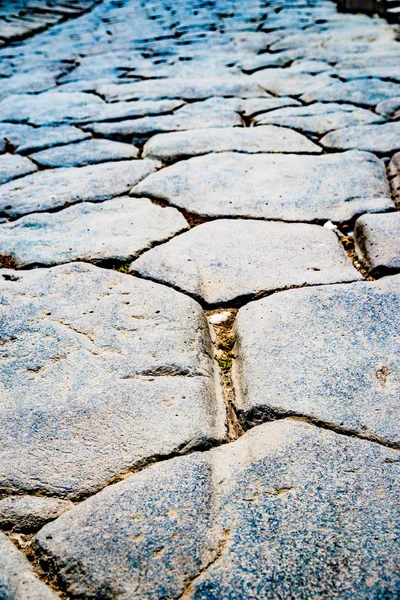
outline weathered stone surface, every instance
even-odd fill
[[[249,118],[261,113],[286,106],[299,106],[300,104],[297,100],[287,97],[280,98],[274,97],[269,98],[255,98],[241,99],[239,103],[239,111],[244,117]]]
[[[138,154],[138,149],[132,145],[108,140],[96,139],[93,139],[77,143],[41,151],[31,155],[31,158],[41,165],[53,167],[79,167],[109,161],[115,161],[133,158],[137,158]]]
[[[391,160],[388,167],[388,173],[390,180],[390,184],[393,194],[398,205],[400,204],[400,152],[394,155]]]
[[[2,418],[0,428],[0,493],[40,493],[73,499],[96,492],[110,482],[153,457],[165,456],[219,440],[224,436],[224,410],[217,392],[209,333],[205,317],[199,305],[191,299],[166,287],[80,263],[51,268],[16,272],[4,270],[0,272],[2,304],[1,339]]]
[[[151,247],[155,242],[161,242],[186,229],[188,225],[183,216],[175,208],[163,208],[154,204],[148,198],[137,198],[123,197],[99,203],[83,202],[53,214],[41,213],[29,215],[10,223],[0,225],[0,256],[10,255],[18,267],[33,265],[52,265],[79,260],[98,262],[106,260],[125,261],[131,260],[144,250]]]
[[[49,170],[38,172],[0,186],[0,211],[11,216],[19,216],[29,213],[47,210],[86,201],[102,201],[127,192],[140,180],[157,169],[158,162],[150,160],[134,160],[130,161],[110,162],[92,166]]]
[[[381,115],[387,119],[397,119],[400,115],[400,96],[392,99],[384,101],[377,105],[376,109],[375,109],[377,113]]]
[[[6,141],[18,152],[27,153],[62,144],[66,144],[83,140],[91,137],[89,133],[72,126],[46,127],[35,128],[25,125],[10,123],[0,123],[0,140]]]
[[[58,596],[43,584],[36,576],[31,566],[25,557],[4,534],[0,532],[0,597],[4,600],[57,600]]]
[[[168,201],[174,205],[205,216],[236,216],[297,221],[329,220],[336,221],[346,221],[364,212],[380,212],[393,207],[384,167],[381,161],[371,154],[359,152],[348,152],[341,154],[332,154],[319,157],[305,156],[282,156],[278,155],[248,156],[235,153],[227,153],[216,156],[196,157],[164,169],[146,178],[133,189],[134,194],[155,197]]]
[[[37,166],[27,158],[16,155],[6,154],[0,155],[0,185],[21,176],[37,171]]]
[[[216,77],[212,75],[206,78],[202,77],[184,78],[180,77],[140,81],[123,84],[105,84],[97,86],[97,90],[107,101],[124,100],[151,100],[171,98],[176,98],[188,100],[200,100],[215,96],[220,96],[256,97],[266,95],[265,89],[257,81],[253,81],[249,77],[237,75],[226,75],[222,77]]]
[[[367,110],[347,105],[342,105],[335,103],[317,103],[309,106],[291,107],[283,108],[257,116],[254,121],[254,125],[277,125],[294,128],[303,131],[318,134],[323,134],[334,129],[360,124],[377,122],[382,120],[380,117]]]
[[[174,160],[181,157],[194,156],[214,152],[227,152],[232,151],[250,153],[304,153],[317,154],[321,152],[321,148],[297,132],[281,127],[266,126],[257,128],[212,128],[162,134],[153,137],[145,144],[142,156],[162,159],[168,161]]]
[[[250,79],[258,82],[267,91],[277,95],[300,95],[310,91],[324,89],[333,81],[327,74],[315,75],[304,73],[293,72],[290,68],[287,69],[274,68],[267,69],[257,72],[250,76]]]
[[[383,124],[362,125],[345,128],[330,132],[319,141],[325,147],[339,150],[354,149],[376,152],[382,154],[390,153],[394,150],[400,150],[400,122],[392,122]]]
[[[165,283],[204,301],[209,305],[230,302],[242,298],[297,285],[343,282],[360,279],[361,275],[355,270],[334,233],[316,225],[280,223],[229,219],[202,224],[165,244],[154,248],[132,263],[131,270],[146,278]]]
[[[89,598],[215,598],[232,600],[242,598],[318,598],[339,597],[345,599],[396,598],[400,584],[396,563],[397,553],[396,524],[399,515],[398,458],[396,451],[363,440],[353,439],[300,422],[285,420],[256,427],[234,443],[210,451],[163,462],[105,490],[45,527],[37,534],[35,544],[43,554],[54,561],[61,581],[71,595]]]
[[[400,387],[400,351],[398,333],[400,309],[400,276],[393,276],[374,282],[358,282],[353,284],[286,291],[250,304],[240,310],[236,321],[237,359],[234,366],[236,386],[236,404],[244,422],[254,423],[282,414],[291,414],[303,416],[367,437],[400,446],[398,394]]]
[[[7,530],[27,532],[37,530],[47,523],[57,518],[75,506],[71,501],[55,498],[25,495],[23,496],[10,496],[0,500],[0,527]]]
[[[337,81],[329,85],[320,87],[304,93],[300,99],[308,103],[316,101],[337,102],[348,102],[371,107],[375,106],[385,100],[388,100],[400,94],[400,84],[376,79],[369,79],[359,79],[346,82]]]
[[[355,243],[355,247],[357,254],[360,259],[368,268],[373,275],[385,274],[389,271],[400,271],[400,212],[396,212],[379,215],[364,215],[357,220],[354,232]]]

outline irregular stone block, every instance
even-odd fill
[[[72,126],[46,127],[35,128],[25,125],[10,123],[0,123],[0,143],[6,141],[17,152],[26,153],[63,144],[66,144],[90,138],[90,134]]]
[[[212,152],[227,152],[231,151],[249,153],[304,153],[317,154],[321,152],[321,148],[297,132],[281,127],[265,126],[258,128],[212,128],[162,134],[155,135],[144,145],[143,156],[169,161],[184,157],[205,154]]]
[[[273,97],[269,98],[255,98],[241,99],[239,103],[239,111],[245,118],[250,118],[258,114],[286,106],[300,106],[300,103],[296,100],[292,98],[280,98]]]
[[[356,271],[347,257],[336,235],[331,231],[315,225],[281,223],[231,219],[218,220],[203,224],[166,243],[151,250],[132,263],[130,270],[146,278],[167,284],[211,305],[229,302],[292,286],[360,280],[361,275]]]
[[[7,153],[7,154],[0,155],[0,185],[21,176],[37,171],[37,166],[27,158]]]
[[[254,428],[238,440],[205,453],[196,453],[154,465],[123,482],[109,487],[42,529],[35,538],[35,546],[42,555],[52,561],[63,586],[71,596],[90,598],[129,598],[133,599],[174,598],[291,598],[340,597],[346,599],[395,598],[400,585],[400,578],[396,568],[397,542],[394,530],[399,515],[398,457],[395,451],[364,440],[354,439],[301,422],[284,420]]]
[[[299,95],[315,90],[318,94],[318,90],[326,88],[333,80],[329,75],[325,74],[312,75],[307,73],[292,72],[290,68],[287,69],[274,68],[267,69],[257,72],[250,76],[250,79],[255,81],[267,91],[279,96],[290,95],[301,96]]]
[[[59,267],[26,271],[0,271],[2,315],[1,340],[2,418],[0,428],[0,494],[40,494],[76,499],[96,492],[107,484],[152,459],[215,443],[224,437],[224,410],[214,375],[213,355],[206,319],[199,305],[191,299],[166,287],[81,263],[74,263]]]
[[[347,105],[342,105],[334,103],[317,103],[309,106],[283,108],[257,116],[254,121],[254,125],[277,125],[294,128],[303,131],[318,134],[323,134],[334,129],[360,124],[378,122],[382,120],[380,117],[367,110]]]
[[[158,162],[150,160],[129,160],[131,161],[110,162],[92,166],[49,170],[38,172],[0,186],[0,211],[10,216],[19,216],[30,213],[63,207],[80,202],[91,201],[102,201],[126,193],[143,178],[157,169]]]
[[[308,103],[316,101],[335,102],[348,102],[373,107],[382,102],[400,94],[400,84],[376,79],[369,79],[368,78],[354,80],[347,82],[340,81],[305,92],[301,98],[304,102]]]
[[[364,212],[380,212],[394,206],[392,201],[383,163],[373,155],[360,152],[348,152],[340,154],[331,154],[318,157],[311,156],[275,155],[249,156],[231,153],[198,157],[173,165],[147,177],[133,189],[132,193],[162,199],[174,205],[205,216],[235,216],[296,221],[330,220],[335,221],[346,221]]]
[[[355,243],[355,247],[358,257],[368,268],[370,273],[374,276],[385,274],[389,271],[400,271],[400,213],[396,212],[379,215],[364,215],[357,220],[354,232]]]
[[[148,198],[135,198],[123,197],[96,204],[87,202],[81,203],[52,214],[44,213],[32,214],[13,222],[0,225],[0,256],[11,256],[16,266],[21,267],[31,265],[52,265],[80,260],[99,262],[106,260],[125,261],[131,260],[144,250],[152,247],[155,242],[161,242],[186,229],[188,225],[183,216],[175,208],[163,208],[154,204]]]
[[[286,291],[247,305],[240,310],[236,321],[237,353],[238,358],[234,365],[236,387],[236,404],[243,423],[255,423],[288,414],[303,416],[372,439],[384,440],[388,444],[400,446],[398,394],[400,390],[400,345],[397,333],[400,310],[400,276],[394,276],[375,282],[360,282],[353,284]]]
[[[390,181],[390,185],[396,202],[400,205],[400,152],[394,155],[391,160],[388,167],[388,173]]]
[[[400,122],[391,122],[383,124],[363,125],[343,128],[330,132],[321,139],[320,143],[325,147],[339,150],[356,149],[374,152],[381,154],[391,153],[395,150],[400,150]]]
[[[25,557],[4,534],[0,532],[0,597],[4,600],[57,600],[59,597],[43,584],[36,576],[29,562]]]
[[[49,522],[57,518],[75,506],[72,502],[56,498],[43,497],[39,496],[25,496],[10,496],[0,500],[0,527],[3,529],[26,532],[37,530]]]
[[[77,143],[41,151],[31,155],[31,158],[41,165],[52,167],[79,167],[109,161],[116,161],[126,159],[138,158],[138,149],[132,145],[108,140],[96,139],[92,139]]]
[[[384,101],[378,104],[376,108],[376,112],[381,115],[387,119],[397,119],[400,115],[400,96],[392,99]]]

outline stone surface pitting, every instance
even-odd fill
[[[321,153],[322,149],[300,133],[291,130],[287,128],[271,126],[265,126],[256,128],[216,128],[200,129],[188,131],[159,134],[151,138],[145,145],[143,151],[143,156],[168,161],[176,160],[180,158],[212,153],[230,152],[230,151],[246,153],[294,153],[317,154]]]
[[[280,223],[231,219],[214,221],[200,225],[170,241],[147,252],[131,264],[131,271],[151,280],[167,284],[200,299],[209,305],[228,303],[247,296],[253,296],[287,287],[359,280],[361,276],[351,264],[334,233],[316,225]]]
[[[329,133],[322,138],[319,142],[325,147],[331,149],[342,150],[355,149],[379,153],[380,154],[389,154],[396,150],[400,150],[400,121],[382,124],[360,125],[336,130]]]
[[[10,255],[18,267],[33,265],[53,265],[80,260],[98,262],[108,260],[126,262],[154,244],[167,240],[188,227],[186,220],[175,208],[163,208],[154,204],[147,198],[123,197],[99,203],[82,202],[53,214],[43,213],[31,214],[10,223],[0,225],[0,255]]]
[[[163,462],[101,492],[45,527],[37,534],[34,544],[41,555],[54,561],[61,583],[73,597],[97,598],[107,590],[107,598],[151,599],[163,597],[176,598],[290,598],[340,597],[344,599],[396,598],[400,584],[396,563],[397,543],[395,530],[399,512],[398,471],[398,453],[365,440],[353,439],[300,422],[286,420],[257,427],[235,442],[210,451]]]
[[[27,559],[7,537],[4,533],[0,532],[0,597],[4,600],[56,600],[60,597],[54,593],[38,579]]]
[[[400,271],[400,212],[377,215],[365,215],[359,218],[356,222],[354,233],[355,247],[357,254],[360,259],[374,275],[385,274],[390,271]]]
[[[321,220],[346,221],[364,212],[380,212],[394,207],[391,197],[383,163],[372,154],[353,151],[322,156],[273,155],[251,156],[235,153],[226,153],[193,158],[168,167],[148,177],[134,187],[133,194],[147,195],[169,202],[173,205],[206,216],[234,216],[295,221],[308,221]]]
[[[130,469],[139,467],[149,459],[212,443],[224,437],[224,409],[219,398],[206,319],[200,306],[193,300],[166,287],[81,263],[51,268],[16,272],[4,270],[0,272],[2,307],[1,338],[3,397],[1,430],[0,493],[39,493],[73,499],[94,493]]]
[[[367,437],[383,440],[389,444],[400,446],[399,413],[398,397],[400,388],[400,351],[398,333],[400,309],[400,276],[392,276],[377,282],[359,282],[346,285],[324,286],[308,289],[286,291],[252,303],[240,309],[235,326],[238,341],[236,361],[234,365],[237,408],[244,423],[258,423],[283,414],[303,416]]]
[[[4,530],[10,530],[14,532],[29,532],[37,530],[47,523],[57,518],[67,511],[74,507],[73,503],[67,500],[62,499],[37,496],[21,495],[23,496],[9,496],[0,500],[0,527]]]
[[[130,161],[109,162],[101,164],[72,168],[63,168],[38,172],[0,186],[0,212],[13,217],[64,207],[81,202],[100,201],[108,200],[116,196],[128,193],[133,186],[148,175],[156,170],[159,165],[158,161],[148,160],[128,160]]]
[[[6,153],[7,154],[0,155],[0,185],[11,180],[37,171],[37,166],[31,161],[28,158]]]
[[[138,157],[138,149],[132,145],[108,140],[96,139],[92,139],[73,144],[65,145],[35,153],[29,156],[40,165],[50,167],[80,167],[103,162],[124,160]]]

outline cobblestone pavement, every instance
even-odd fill
[[[394,26],[374,16],[341,14],[329,0],[120,0],[21,1],[0,5],[0,295],[1,299],[0,540],[0,600],[100,599],[203,600],[278,599],[398,600],[400,596],[399,542],[400,242],[400,68],[400,46]]]

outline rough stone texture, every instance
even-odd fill
[[[395,199],[398,205],[400,205],[400,152],[395,154],[391,160],[388,167],[388,173],[390,181],[390,185]]]
[[[277,125],[294,128],[303,131],[318,134],[323,134],[334,129],[360,124],[377,122],[383,120],[378,116],[369,111],[349,105],[342,105],[334,103],[320,104],[316,103],[309,106],[291,107],[283,108],[257,116],[254,121],[254,125]]]
[[[37,530],[49,522],[57,518],[67,511],[73,508],[74,504],[67,500],[37,496],[25,496],[10,496],[0,500],[0,527],[7,530],[28,532]]]
[[[113,141],[97,139],[92,139],[77,143],[41,151],[31,155],[31,158],[42,166],[57,167],[79,167],[109,161],[115,161],[134,158],[138,158],[138,149],[132,145]]]
[[[210,153],[235,151],[249,153],[304,153],[317,154],[321,152],[321,148],[314,144],[304,136],[294,131],[280,127],[266,126],[258,128],[214,128],[194,130],[182,132],[159,134],[151,138],[145,145],[143,151],[143,156],[170,161],[189,156],[193,156]]]
[[[357,220],[354,232],[355,243],[355,247],[357,254],[360,259],[374,276],[381,274],[386,274],[390,271],[400,271],[400,212],[378,215],[364,215]]]
[[[38,493],[74,499],[94,493],[129,470],[139,467],[152,457],[164,456],[215,442],[224,436],[224,411],[217,392],[209,334],[205,317],[199,305],[191,299],[166,287],[81,263],[58,267],[16,272],[6,270],[0,271],[2,315],[1,379],[4,386],[0,432],[0,493]]]
[[[43,584],[36,576],[31,566],[25,557],[4,534],[0,532],[0,597],[4,600],[57,600],[58,596]]]
[[[381,161],[371,154],[359,152],[348,152],[341,154],[332,154],[319,157],[305,156],[248,156],[235,153],[227,153],[216,156],[196,157],[169,167],[147,177],[132,190],[135,195],[147,195],[165,200],[174,205],[205,216],[236,216],[297,221],[329,220],[336,221],[346,221],[364,212],[380,212],[393,207],[384,167]]]
[[[400,309],[400,276],[394,276],[375,282],[358,282],[354,284],[286,291],[250,304],[239,311],[235,327],[238,341],[237,360],[234,366],[236,386],[236,404],[244,423],[255,423],[284,414],[305,416],[344,430],[399,446],[400,442],[398,397],[400,386],[400,351],[398,333]]]
[[[27,158],[16,155],[8,154],[0,155],[0,185],[21,176],[37,171],[37,166]]]
[[[397,119],[400,115],[400,96],[392,99],[384,101],[377,105],[376,109],[375,109],[378,114],[387,119]]]
[[[83,140],[91,137],[88,132],[84,132],[76,127],[71,126],[47,127],[35,128],[25,125],[10,123],[0,123],[0,141],[7,142],[16,152],[27,153],[62,144],[66,144]]]
[[[400,92],[400,84],[376,79],[369,79],[359,79],[346,82],[337,81],[327,86],[323,86],[313,90],[305,92],[301,98],[304,102],[308,103],[316,101],[333,102],[346,102],[353,103],[365,106],[373,107],[386,100],[390,100],[393,96],[399,96]]]
[[[29,175],[14,182],[10,182],[0,186],[0,211],[10,216],[21,216],[28,213],[43,211],[86,201],[103,201],[128,192],[136,183],[157,169],[158,162],[150,160],[134,161],[129,161],[111,162],[93,166],[48,170]]]
[[[154,248],[132,263],[131,270],[146,278],[165,283],[204,301],[209,305],[227,302],[291,286],[352,281],[359,279],[361,275],[355,270],[333,232],[315,225],[279,223],[229,219],[231,220],[218,220],[203,224],[161,246]]]
[[[188,227],[187,221],[175,208],[163,208],[154,204],[148,198],[137,198],[123,197],[96,204],[86,202],[75,205],[54,214],[41,213],[29,215],[11,223],[0,225],[0,256],[10,255],[18,267],[33,265],[51,265],[80,260],[99,262],[104,260],[125,261],[131,260],[144,250],[151,247],[154,243],[164,241]]]
[[[241,598],[331,598],[336,596],[345,599],[396,598],[400,585],[396,563],[398,554],[396,524],[399,516],[398,457],[396,452],[364,440],[354,439],[299,422],[285,420],[256,427],[234,443],[204,453],[178,458],[153,466],[125,481],[108,488],[42,529],[36,537],[35,546],[55,563],[62,583],[73,597],[134,599],[173,598],[216,598],[234,600]]]
[[[249,78],[257,82],[267,91],[279,96],[290,95],[299,95],[312,90],[317,90],[324,89],[333,81],[329,76],[324,74],[318,75],[313,75],[305,73],[292,72],[290,68],[286,69],[275,68],[271,69],[266,69],[256,73]]]
[[[330,132],[322,138],[321,143],[325,147],[339,150],[356,149],[374,152],[382,154],[390,153],[394,150],[400,150],[400,122],[394,122],[390,123],[354,126]]]

